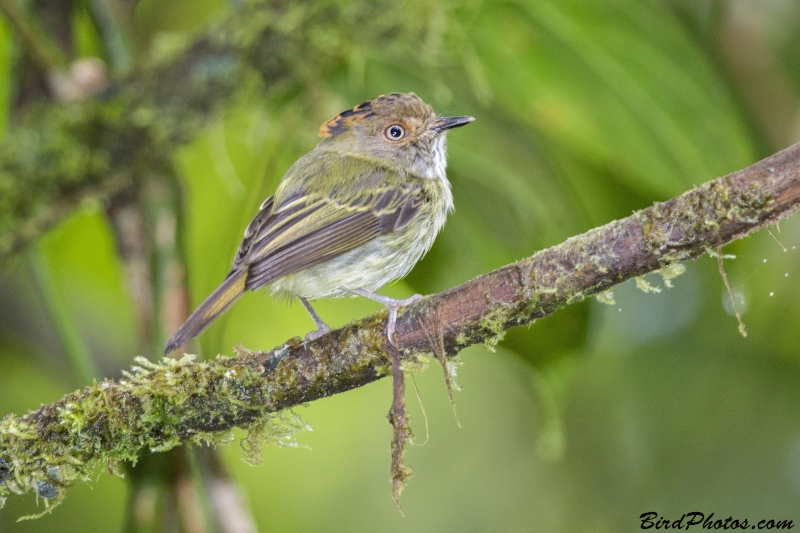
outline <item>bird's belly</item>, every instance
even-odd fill
[[[361,289],[375,291],[390,282],[406,275],[430,248],[445,219],[441,216],[441,221],[434,219],[427,219],[418,220],[401,230],[377,238],[362,246],[321,264],[281,277],[270,285],[271,292],[276,296],[291,297],[302,297],[308,299],[353,296],[345,289]]]

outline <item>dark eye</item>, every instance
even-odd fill
[[[385,134],[388,139],[393,140],[398,140],[402,139],[405,135],[405,131],[403,127],[397,124],[393,124],[386,129]]]

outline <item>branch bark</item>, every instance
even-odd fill
[[[305,347],[298,337],[270,352],[253,352],[237,347],[235,357],[221,357],[209,362],[194,362],[191,357],[154,364],[144,360],[120,383],[108,380],[72,394],[21,417],[7,416],[0,423],[0,503],[9,492],[21,493],[31,490],[48,499],[64,493],[61,489],[89,476],[97,464],[107,464],[112,471],[119,460],[133,460],[144,450],[167,450],[183,442],[229,443],[233,426],[249,430],[245,445],[249,458],[256,461],[262,440],[283,441],[302,425],[287,408],[361,386],[392,373],[384,347],[385,310],[332,332]],[[396,338],[407,371],[417,369],[432,358],[431,338],[441,341],[449,358],[473,343],[497,343],[507,329],[547,316],[559,308],[605,290],[622,281],[689,260],[768,225],[794,212],[800,204],[800,143],[749,167],[702,185],[668,201],[657,204],[446,291],[429,296],[405,309],[398,319]]]

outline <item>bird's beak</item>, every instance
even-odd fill
[[[434,123],[433,130],[437,132],[441,132],[465,125],[474,121],[476,118],[469,116],[462,116],[460,117],[444,117],[440,118]]]

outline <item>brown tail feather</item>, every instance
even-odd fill
[[[247,275],[247,269],[241,269],[230,274],[225,280],[192,314],[168,341],[165,347],[165,354],[169,353],[181,346],[204,331],[216,318],[230,307],[246,290],[245,283]]]

